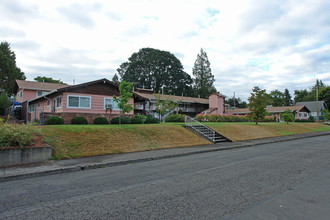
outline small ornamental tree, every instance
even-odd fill
[[[254,87],[253,92],[252,92],[250,97],[248,98],[249,102],[248,106],[250,111],[249,116],[251,118],[254,120],[255,120],[257,126],[259,120],[260,121],[263,120],[266,115],[267,115],[266,106],[269,100],[269,98],[266,92],[266,90],[262,90],[258,87]]]
[[[289,122],[293,122],[294,120],[294,116],[292,112],[290,111],[292,110],[287,109],[284,111],[285,112],[281,114],[282,118],[282,120],[286,122],[288,124]]]
[[[120,123],[121,125],[121,117],[126,113],[128,113],[133,110],[133,105],[128,103],[133,95],[130,91],[133,84],[134,83],[127,82],[123,80],[122,80],[119,85],[120,96],[118,98],[115,96],[113,97],[115,101],[120,109],[119,125]]]
[[[162,121],[164,115],[172,111],[177,107],[178,107],[178,103],[174,102],[172,96],[167,96],[169,97],[165,100],[161,100],[160,93],[156,94],[154,94],[156,101],[156,111],[159,115],[159,120]]]
[[[330,119],[330,115],[328,110],[326,109],[321,110],[323,111],[323,117],[325,121],[329,120]]]

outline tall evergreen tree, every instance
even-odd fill
[[[115,74],[112,79],[112,83],[113,82],[117,84],[119,84],[120,83],[118,77],[118,76],[119,75]]]
[[[14,52],[10,49],[10,44],[7,42],[1,42],[0,45],[0,89],[4,89],[7,93],[10,96],[14,94],[14,92],[15,80],[18,79],[25,80],[26,78],[24,74],[16,65],[16,56]]]
[[[292,104],[292,99],[288,89],[286,88],[284,92],[284,97],[286,106],[291,106]]]
[[[216,90],[213,84],[215,81],[214,76],[211,71],[210,64],[206,52],[201,48],[200,54],[198,54],[192,71],[195,78],[194,80],[194,84],[195,96],[199,96],[202,98],[207,98],[212,92],[216,92]]]

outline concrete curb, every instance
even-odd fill
[[[221,144],[216,144],[220,146],[217,148],[192,151],[183,153],[171,154],[160,156],[148,157],[130,160],[126,160],[113,162],[90,164],[74,166],[61,168],[57,168],[44,171],[22,174],[7,176],[0,177],[0,182],[4,182],[8,181],[28,178],[35,177],[57,174],[73,172],[84,170],[94,169],[101,168],[118,166],[151,161],[156,160],[186,156],[205,153],[215,152],[219,151],[239,149],[248,147],[252,147],[266,144],[290,141],[299,139],[306,138],[321,136],[330,135],[330,132],[317,132],[315,133],[309,133],[302,135],[283,136],[276,138],[261,139],[252,141],[240,142],[231,142],[234,146],[221,147]],[[207,147],[208,145],[204,145]]]

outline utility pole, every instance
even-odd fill
[[[235,91],[234,93],[234,97],[233,95],[234,101],[234,106],[233,106],[235,109]]]
[[[317,103],[317,118],[316,122],[319,122],[319,109],[318,96],[318,86],[319,86],[317,83],[316,87],[316,91],[317,95],[316,93]]]

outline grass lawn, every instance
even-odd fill
[[[259,123],[257,126],[254,122],[232,123],[213,123],[203,123],[212,128],[227,137],[234,141],[240,141],[256,139],[272,137],[288,135],[292,135],[296,134],[313,132],[330,130],[330,126],[319,123],[288,123],[290,124],[282,123]]]
[[[169,124],[154,124],[144,125],[140,124],[132,125],[63,125],[41,126],[35,128],[36,132],[44,137],[44,141],[53,147],[53,159],[62,159],[80,157],[102,155],[128,152],[141,151],[157,149],[210,144],[211,143],[186,129],[181,126],[182,123],[171,123]]]

